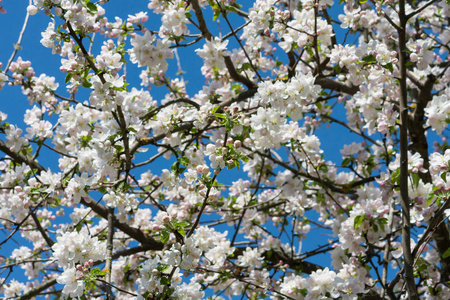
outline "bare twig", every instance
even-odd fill
[[[14,50],[5,68],[5,73],[7,72],[17,53],[20,49],[21,47],[21,43],[27,26],[30,14],[27,12],[21,31],[17,42],[14,46]],[[32,3],[32,2],[33,1],[29,0],[29,5],[33,4]]]

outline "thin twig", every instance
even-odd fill
[[[19,35],[19,37],[17,42],[14,46],[14,50],[5,68],[5,73],[7,72],[18,51],[19,50],[21,49],[21,43],[27,26],[30,14],[27,12],[22,29]],[[32,2],[33,1],[29,0],[29,5],[33,4],[32,3]]]

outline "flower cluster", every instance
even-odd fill
[[[133,48],[128,51],[129,56],[132,63],[137,63],[139,67],[143,66],[147,66],[150,74],[157,75],[161,73],[166,71],[168,64],[166,60],[173,57],[173,52],[169,49],[169,45],[168,43],[156,38],[150,31],[146,31],[144,35],[140,35],[136,34],[131,40]]]
[[[428,104],[424,110],[427,117],[427,125],[432,127],[438,134],[442,134],[443,130],[447,128],[449,122],[450,116],[450,104],[449,100],[450,94],[450,89],[446,88],[442,94],[438,96],[434,96],[432,100]]]

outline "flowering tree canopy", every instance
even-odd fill
[[[48,26],[42,29],[41,45],[54,55],[64,82],[33,69],[33,58],[20,57],[20,47],[16,46],[11,59],[0,66],[0,88],[6,90],[18,86],[30,102],[24,114],[24,129],[13,120],[10,112],[0,111],[0,222],[4,236],[0,242],[0,294],[7,299],[55,298],[104,299],[261,299],[450,299],[450,237],[447,218],[450,214],[450,150],[445,138],[450,117],[450,6],[441,0],[382,0],[334,2],[330,0],[258,0],[251,2],[228,0],[149,0],[148,11],[131,13],[126,20],[108,15],[108,6],[126,2],[77,0],[33,0],[27,8],[27,16],[39,14],[48,16]],[[202,74],[201,82],[188,82],[180,68],[187,61]],[[342,132],[353,142],[340,143]],[[140,75],[130,80],[132,69]]]

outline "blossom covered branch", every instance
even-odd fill
[[[44,71],[37,57],[25,57],[26,49],[11,48],[12,60],[0,56],[0,93],[12,93],[17,85],[28,102],[0,114],[0,221],[4,235],[0,260],[0,294],[8,300],[47,297],[126,299],[265,299],[450,299],[450,236],[447,219],[450,214],[450,150],[446,139],[450,120],[449,24],[450,6],[444,1],[399,1],[266,0],[247,2],[236,0],[149,0],[144,11],[131,6],[127,19],[111,15],[109,1],[69,0],[33,0],[23,12],[46,23],[41,29],[41,44],[54,58]],[[59,70],[64,77],[49,77],[52,68]]]

